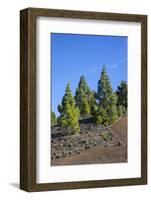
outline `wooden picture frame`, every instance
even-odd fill
[[[136,185],[147,184],[147,16],[145,15],[125,14],[96,12],[64,10],[45,9],[37,8],[28,8],[20,11],[20,17],[20,189],[31,192],[36,191],[59,190],[70,189],[93,188],[116,186]],[[112,179],[108,180],[94,180],[84,181],[70,182],[48,183],[36,183],[36,19],[38,16],[51,17],[55,17],[75,19],[83,19],[112,21],[129,22],[141,22],[141,177],[139,178]]]

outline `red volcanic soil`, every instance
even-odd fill
[[[83,150],[80,154],[74,155],[70,155],[66,157],[53,160],[52,161],[52,165],[70,165],[89,164],[93,164],[112,163],[116,163],[127,162],[127,117],[123,117],[112,125],[113,137],[114,138],[110,141],[108,141],[104,144],[99,144],[92,148],[85,150]]]

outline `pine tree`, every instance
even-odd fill
[[[78,133],[80,130],[79,123],[78,118],[79,120],[79,111],[78,107],[75,106],[75,102],[74,98],[70,89],[70,85],[68,84],[67,84],[65,92],[65,96],[64,94],[61,105],[58,106],[58,110],[60,113],[59,121],[58,119],[60,125],[63,126],[70,128],[73,132],[74,133]]]
[[[76,104],[79,108],[80,112],[80,114],[83,118],[83,116],[87,116],[91,113],[93,104],[95,103],[95,98],[94,94],[95,94],[89,87],[86,81],[84,76],[81,76],[80,79],[78,86],[77,90],[76,88],[75,98]]]
[[[118,115],[120,117],[126,114],[126,108],[125,107],[121,105],[117,105]]]
[[[112,93],[110,97],[110,103],[108,105],[106,110],[108,118],[108,122],[111,124],[116,120],[118,115],[117,106],[116,107],[117,103],[117,95],[114,93]]]
[[[90,106],[88,102],[87,97],[82,88],[77,88],[76,91],[75,100],[76,98],[76,104],[78,107],[80,111],[80,116],[83,117],[88,116],[90,113]]]
[[[115,93],[113,92],[108,75],[107,76],[106,68],[104,65],[101,74],[101,76],[98,82],[98,88],[97,92],[96,97],[98,101],[98,105],[99,105],[97,110],[95,114],[97,116],[101,116],[102,123],[106,124],[110,124],[114,122],[117,118],[117,106],[116,108],[117,101],[117,97]],[[95,118],[97,119],[97,117]]]
[[[80,115],[83,116],[88,116],[90,113],[90,106],[89,105],[86,97],[83,97],[82,100],[81,104]]]
[[[126,81],[123,81],[123,79],[117,89],[116,93],[118,98],[117,103],[117,105],[120,105],[126,108],[127,110],[127,85]]]
[[[105,65],[104,64],[101,74],[101,76],[98,82],[98,88],[96,96],[98,100],[98,103],[104,108],[108,107],[107,106],[110,102],[110,96],[111,96],[113,92],[112,93],[112,89],[109,78],[107,74]]]
[[[89,88],[85,78],[84,76],[81,76],[80,79],[78,86],[78,88],[83,90],[83,92],[87,95],[91,92],[90,88]]]
[[[90,108],[90,112],[92,116],[93,108],[93,107],[97,105],[96,100],[96,92],[95,91],[91,91],[88,96],[88,101]]]
[[[51,126],[53,126],[57,124],[57,119],[54,111],[53,113],[51,110]]]
[[[124,81],[122,80],[120,84],[117,88],[116,94],[117,96],[117,101],[118,115],[121,116],[125,115],[127,112],[127,85],[126,81]]]

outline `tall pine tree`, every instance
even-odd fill
[[[67,84],[65,92],[65,96],[64,94],[61,105],[58,106],[58,111],[60,112],[60,116],[58,122],[59,120],[60,125],[63,126],[70,128],[73,132],[74,133],[78,133],[80,130],[79,123],[78,118],[79,120],[79,111],[78,107],[76,107],[74,98],[70,89],[70,85],[68,84]]]
[[[75,98],[76,104],[79,108],[80,112],[80,116],[82,117],[87,116],[91,113],[92,109],[92,107],[95,102],[94,92],[92,92],[87,83],[84,76],[81,76],[80,79],[78,86],[77,90],[76,88]]]
[[[98,120],[96,119],[101,117],[102,122],[106,124],[110,124],[114,122],[116,120],[117,116],[117,106],[116,108],[117,101],[117,97],[115,93],[113,92],[109,78],[106,71],[106,67],[104,65],[103,67],[100,78],[98,82],[98,87],[96,97],[98,101],[98,108],[96,112],[95,113],[96,117],[95,115],[96,121]]]
[[[107,74],[105,65],[104,65],[102,70],[100,78],[98,82],[98,87],[96,96],[99,104],[100,105],[105,109],[110,102],[110,98],[113,92],[112,93],[112,89],[109,78]]]

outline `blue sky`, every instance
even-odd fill
[[[101,74],[102,66],[106,65],[108,75],[110,78],[113,90],[116,90],[118,84],[123,80],[127,80],[127,43],[128,38],[125,36],[104,36],[90,35],[72,34],[68,34],[52,33],[50,37],[51,37],[51,60],[52,82],[52,92],[51,96],[52,102],[52,109],[58,117],[57,105],[60,104],[65,91],[66,85],[70,82],[71,89],[73,94],[74,94],[79,81],[81,75],[84,75],[88,84],[92,90],[97,90],[97,84]]]

